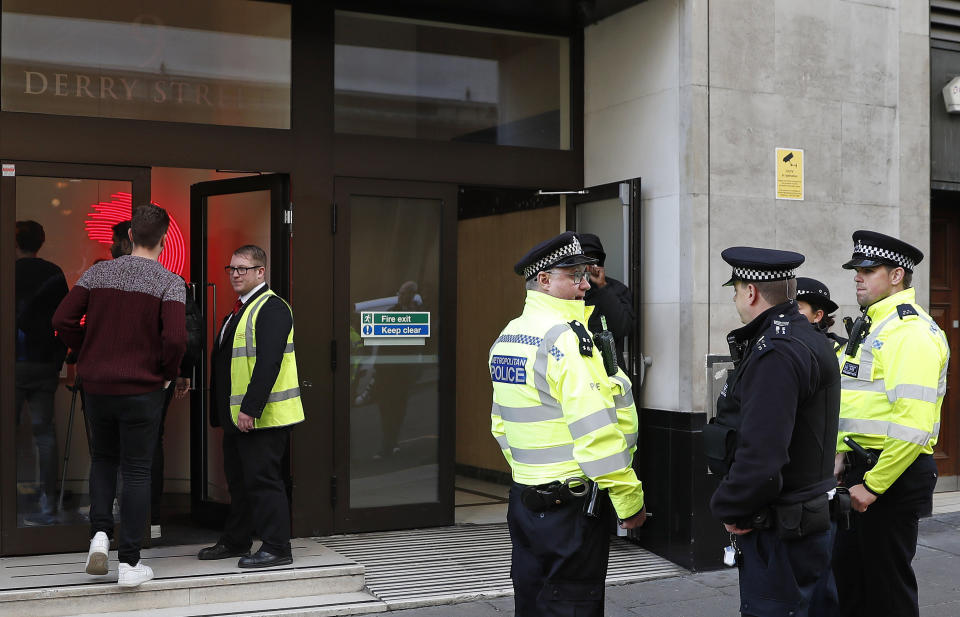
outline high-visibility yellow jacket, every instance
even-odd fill
[[[883,494],[920,453],[930,454],[937,442],[940,424],[940,410],[945,392],[949,348],[945,334],[922,308],[915,304],[915,291],[910,287],[873,304],[866,312],[873,322],[855,357],[839,352],[842,390],[837,452],[850,451],[842,439],[848,435],[866,449],[883,449],[876,466],[863,477],[867,488],[877,494]]]
[[[294,332],[291,324],[279,372],[260,417],[254,419],[254,429],[285,426],[301,422],[305,418],[301,399],[293,340]],[[257,297],[249,308],[241,313],[237,325],[232,347],[231,374],[230,410],[234,426],[238,421],[238,417],[243,399],[251,380],[256,362],[256,320],[261,309],[270,297],[280,297],[269,289]]]
[[[581,355],[579,338],[568,322],[577,321],[585,328],[593,307],[586,307],[583,301],[563,300],[535,291],[528,291],[523,314],[507,325],[491,348],[489,366],[493,383],[492,431],[511,467],[514,482],[533,486],[574,477],[588,477],[606,489],[619,518],[627,518],[640,511],[644,503],[642,486],[631,466],[636,448],[638,421],[629,379],[621,369],[613,377],[606,375],[599,349],[595,348],[591,357]]]

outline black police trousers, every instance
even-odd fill
[[[586,517],[582,498],[538,513],[530,510],[522,504],[520,497],[524,486],[514,483],[510,490],[507,518],[512,544],[511,576],[515,593],[515,617],[602,617],[604,608],[604,589],[609,553],[609,537],[614,524],[613,509],[606,494],[602,492],[603,507],[599,508],[600,517]]]
[[[911,563],[916,551],[919,518],[932,513],[932,498],[937,476],[935,462],[931,455],[920,455],[880,497],[863,513],[851,511],[851,530],[839,529],[834,555],[833,567],[839,594],[840,614],[846,617],[874,617],[881,615],[888,617],[915,617],[919,615],[917,581]],[[848,470],[845,484],[852,486],[861,483],[865,468]]]
[[[830,568],[833,539],[832,531],[827,531],[796,539],[784,540],[779,538],[775,529],[755,530],[736,538],[742,553],[739,575],[741,612],[745,617],[823,617],[810,612],[810,606],[816,592],[829,584]]]

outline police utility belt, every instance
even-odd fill
[[[529,510],[539,513],[573,503],[583,501],[584,514],[593,517],[599,516],[599,496],[601,491],[596,483],[588,479],[580,477],[571,477],[562,482],[556,481],[540,485],[526,486],[521,490],[521,502]]]
[[[775,530],[779,538],[787,540],[802,538],[829,530],[833,521],[844,521],[848,518],[850,510],[850,496],[845,487],[836,487],[832,500],[826,492],[803,502],[788,504],[776,504],[763,508],[746,521],[738,521],[737,526],[744,529]]]

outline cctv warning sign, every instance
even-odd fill
[[[804,200],[804,153],[803,149],[781,148],[776,148],[776,199],[797,200]]]

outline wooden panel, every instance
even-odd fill
[[[530,247],[563,231],[560,206],[465,220],[458,222],[457,418],[456,463],[487,469],[510,471],[498,445],[490,434],[490,413],[492,390],[487,364],[489,349],[504,326],[522,311],[525,294],[523,280],[513,273],[513,266]]]
[[[960,476],[960,399],[960,366],[960,330],[954,325],[960,317],[960,266],[954,248],[960,240],[960,196],[953,193],[939,191],[934,193],[932,201],[930,261],[931,279],[930,314],[946,333],[951,352],[947,376],[947,390],[941,409],[941,424],[938,444],[934,452],[940,476]]]

